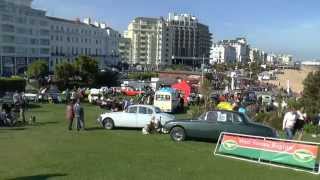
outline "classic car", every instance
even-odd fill
[[[137,90],[131,87],[126,87],[122,89],[122,93],[127,96],[133,96],[140,95],[145,93],[145,91],[139,90]]]
[[[164,126],[164,131],[170,134],[172,140],[177,141],[182,141],[188,138],[203,139],[218,140],[219,136],[221,132],[225,132],[242,134],[258,136],[269,137],[277,137],[277,132],[273,129],[267,126],[261,124],[255,123],[245,114],[237,112],[232,111],[218,110],[203,113],[198,119],[186,120],[179,120],[171,121],[167,122]]]
[[[126,111],[120,112],[110,112],[102,114],[100,116],[97,120],[99,124],[106,129],[110,130],[115,128],[116,127],[137,128],[142,128],[146,126],[150,121],[153,116],[158,120],[160,120],[160,121],[163,126],[166,122],[171,121],[175,119],[175,116],[161,112],[160,109],[154,106],[148,105],[131,105]]]

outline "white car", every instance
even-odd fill
[[[39,98],[38,92],[36,91],[32,91],[24,93],[24,96],[28,101],[37,102]]]
[[[146,126],[151,120],[153,116],[162,123],[160,124],[163,125],[167,122],[173,120],[175,120],[175,116],[166,113],[162,113],[159,108],[154,106],[148,105],[131,105],[126,111],[120,112],[113,112],[101,114],[97,121],[100,124],[106,129],[110,130],[115,128],[116,127],[137,128],[142,128]]]

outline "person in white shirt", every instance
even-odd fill
[[[285,115],[284,117],[283,124],[283,130],[285,130],[287,137],[287,139],[292,140],[294,135],[294,126],[297,120],[297,115],[295,110],[294,109],[290,109]]]

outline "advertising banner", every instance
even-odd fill
[[[307,170],[314,171],[318,165],[317,166],[318,154],[318,145],[314,144],[276,139],[250,136],[231,134],[226,133],[221,135],[220,140],[216,153],[235,156],[240,158],[244,158],[260,162],[269,162],[275,164],[284,165]]]

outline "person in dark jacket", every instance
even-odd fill
[[[84,111],[80,104],[80,99],[78,99],[73,108],[76,121],[77,129],[79,132],[81,128],[82,129],[84,130]]]

